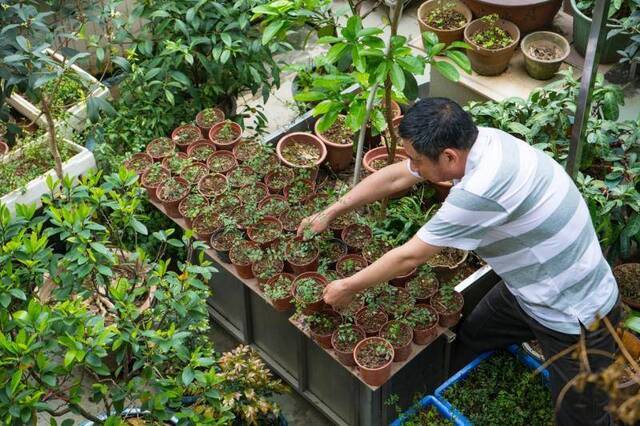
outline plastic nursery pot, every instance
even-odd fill
[[[232,151],[233,154],[236,158],[239,163],[246,161],[254,157],[261,148],[260,144],[252,140],[241,139],[233,148]]]
[[[228,185],[226,176],[218,173],[216,174],[208,174],[200,178],[197,185],[198,192],[205,197],[209,198],[213,198],[218,196],[226,192]]]
[[[247,227],[247,235],[249,239],[264,248],[270,245],[275,241],[279,239],[283,232],[282,223],[276,217],[270,216],[266,216],[255,224]]]
[[[336,356],[343,365],[348,366],[355,366],[354,351],[356,345],[361,341],[366,338],[366,334],[362,328],[356,325],[351,325],[350,327],[357,336],[357,342],[341,342],[338,340],[339,334],[339,330],[334,331],[331,337],[331,346]]]
[[[325,349],[330,349],[332,345],[331,341],[333,333],[341,322],[341,316],[336,312],[332,310],[324,310],[318,314],[323,315],[334,325],[330,330],[318,329],[320,328],[313,324],[310,324],[309,328],[312,339],[320,346]]]
[[[264,177],[264,182],[268,188],[271,194],[281,194],[284,188],[291,184],[295,178],[295,174],[292,169],[288,168],[281,167],[269,173]]]
[[[480,19],[476,19],[466,26],[464,33],[464,41],[472,47],[466,51],[470,60],[472,69],[479,74],[489,76],[499,75],[506,70],[513,55],[520,39],[520,32],[517,26],[511,22],[501,19],[497,19],[496,26],[501,28],[509,34],[513,40],[511,44],[501,49],[487,49],[477,45],[472,40],[473,35],[488,28],[488,24]]]
[[[406,283],[416,276],[417,271],[416,267],[414,269],[408,272],[407,274],[398,276],[390,281],[390,284],[396,287],[402,288],[406,288]]]
[[[365,246],[370,242],[373,236],[371,228],[369,226],[361,224],[350,224],[341,231],[341,238],[348,246],[349,253],[360,253]]]
[[[323,163],[327,155],[327,150],[324,144],[313,134],[301,132],[295,132],[283,136],[278,142],[276,146],[276,153],[281,162],[290,167],[295,168],[313,168],[318,166]]]
[[[454,304],[458,305],[458,309],[452,309],[447,305],[443,303],[439,294],[434,295],[431,300],[431,305],[437,313],[439,317],[439,325],[444,328],[454,327],[460,320],[462,309],[464,305],[464,297],[458,292],[454,290],[453,297],[452,295]]]
[[[170,139],[165,137],[161,137],[151,141],[146,147],[145,152],[151,156],[154,161],[160,161],[164,158],[168,156],[173,154],[175,150],[175,143]]]
[[[300,179],[295,181],[291,184],[286,186],[283,190],[283,194],[287,200],[291,203],[303,204],[307,201],[309,197],[315,194],[315,184],[312,180],[306,179]]]
[[[428,18],[432,12],[445,4],[445,3],[438,0],[431,0],[423,3],[419,8],[417,14],[418,23],[420,28],[420,33],[429,32],[435,33],[438,37],[439,42],[449,44],[455,41],[462,40],[465,26],[472,20],[472,12],[461,0],[450,0],[446,3],[453,5],[453,10],[461,14],[464,18],[462,22],[450,22],[446,29],[431,25]]]
[[[274,275],[278,275],[284,272],[284,261],[280,259],[269,259],[272,263],[273,268],[272,271],[273,275],[270,275],[263,279],[261,272],[263,271],[263,267],[268,258],[266,257],[259,261],[252,263],[252,272],[254,276],[257,280],[260,287],[262,289]]]
[[[387,322],[389,318],[387,314],[382,310],[371,310],[367,307],[363,307],[356,315],[356,325],[360,326],[365,332],[369,336],[377,336],[382,326]]]
[[[236,191],[239,198],[244,202],[251,200],[255,200],[259,203],[269,196],[269,191],[267,187],[264,183],[260,182],[256,182],[256,183],[243,186]]]
[[[412,296],[413,296],[417,303],[428,303],[433,295],[435,295],[439,288],[439,282],[435,274],[415,274],[414,277],[407,281],[405,287]]]
[[[209,139],[216,145],[218,149],[227,150],[232,150],[234,147],[240,140],[242,136],[242,127],[237,123],[227,120],[225,120],[213,126],[209,131]]]
[[[388,157],[387,148],[383,146],[374,148],[366,152],[363,157],[363,165],[369,173],[374,173],[383,167],[387,165],[386,161]],[[403,147],[396,147],[394,162],[399,162],[408,159],[406,152]]]
[[[206,208],[209,204],[207,199],[199,194],[191,194],[182,199],[178,205],[178,210],[181,216],[184,220],[187,227],[192,228],[192,221],[196,214],[190,213],[191,207],[196,207],[196,205],[198,209]],[[197,197],[198,201],[197,205],[194,201],[191,201],[192,197]]]
[[[383,325],[379,333],[379,336],[389,341],[392,345],[394,349],[394,355],[393,362],[401,362],[406,360],[410,355],[412,350],[413,334],[413,329],[408,325],[395,319],[394,321],[390,321]],[[404,340],[400,341],[396,344],[392,343],[388,336],[389,334],[389,328],[395,324],[397,324],[400,328],[403,334]]]
[[[235,169],[238,165],[237,160],[232,152],[225,150],[221,150],[213,153],[207,158],[206,163],[209,169],[214,173],[226,174]]]
[[[316,272],[305,272],[296,276],[296,277],[291,287],[291,294],[298,304],[306,304],[303,310],[304,315],[308,315],[322,311],[325,306],[321,291],[317,299],[312,302],[305,302],[301,299],[297,289],[300,282],[307,279],[312,279],[320,286],[324,288],[327,284],[326,278],[322,275]]]
[[[182,169],[179,176],[186,180],[192,185],[197,185],[197,184],[201,178],[209,173],[209,168],[203,163],[195,162]]]
[[[229,257],[237,273],[241,278],[248,279],[254,278],[252,267],[252,261],[241,253],[248,249],[255,249],[260,250],[260,248],[255,242],[243,240],[245,241],[240,241],[233,245],[229,252]]]
[[[367,261],[361,256],[357,254],[348,254],[341,257],[336,263],[336,270],[338,275],[342,278],[346,278],[353,275],[357,272],[367,267]]]
[[[172,155],[164,158],[161,163],[163,167],[167,168],[173,175],[179,175],[180,171],[188,157],[185,153],[181,152],[177,152]]]
[[[285,258],[287,267],[296,274],[300,274],[308,272],[312,272],[317,270],[319,259],[319,248],[315,245],[315,253],[313,257],[309,256],[303,261],[292,255],[291,250],[291,245],[294,244],[304,243],[315,244],[310,242],[304,242],[300,239],[294,238],[285,246]]]
[[[154,167],[149,167],[143,174],[141,178],[141,184],[147,191],[150,199],[157,202],[161,202],[160,201],[157,196],[157,189],[163,181],[170,177],[170,171],[163,167],[158,168]]]
[[[240,237],[240,233],[231,233],[229,232],[225,233],[225,228],[221,228],[212,233],[209,241],[210,245],[216,253],[219,258],[224,262],[230,264],[229,252],[238,237]]]
[[[345,242],[338,238],[331,238],[326,241],[326,250],[321,243],[321,256],[329,262],[328,265],[330,267],[334,267],[339,259],[348,254],[348,247]]]
[[[217,107],[213,107],[211,108],[207,108],[201,111],[196,115],[195,120],[196,125],[198,126],[202,133],[204,135],[208,136],[210,129],[216,124],[224,120],[225,116],[224,111]]]
[[[436,311],[430,305],[424,304],[418,304],[414,307],[414,311],[419,308],[428,309],[433,317],[433,321],[429,324],[421,326],[417,326],[413,328],[413,340],[415,344],[420,345],[425,345],[434,339],[437,334],[437,329],[439,321],[439,317]]]
[[[158,198],[162,203],[168,216],[175,218],[180,218],[181,216],[178,207],[181,201],[186,198],[190,190],[190,185],[188,181],[180,177],[173,177],[166,180],[157,188],[156,193]]]
[[[186,151],[189,146],[195,142],[202,139],[203,135],[200,129],[196,126],[188,124],[189,125],[184,125],[174,129],[171,135],[171,138],[179,149],[182,151]]]
[[[139,175],[142,175],[149,167],[154,162],[152,157],[146,153],[140,152],[132,155],[124,164],[125,168],[132,170]],[[6,148],[7,153],[8,151],[8,146],[4,142],[0,141],[0,155],[6,154],[6,152],[3,152],[3,143]]]
[[[206,163],[208,159],[217,149],[215,145],[209,141],[205,139],[201,139],[194,142],[188,147],[186,152],[189,157],[198,162]]]
[[[354,358],[359,370],[362,379],[370,386],[382,386],[388,379],[391,372],[391,366],[394,356],[394,350],[391,344],[383,338],[377,337],[368,337],[359,342],[354,349]],[[373,345],[384,345],[387,349],[385,358],[380,358],[375,364],[376,358],[371,359],[370,356],[379,352],[374,349]]]
[[[280,312],[285,312],[293,308],[292,301],[293,297],[289,291],[286,297],[275,299],[270,299],[275,309]],[[266,286],[272,286],[283,276],[290,280],[291,284],[295,279],[295,275],[288,273],[281,273],[274,276],[266,282]]]
[[[354,135],[352,131],[348,129],[345,123],[344,116],[339,117],[331,128],[324,132],[319,131],[320,120],[316,120],[314,127],[314,132],[318,139],[325,145],[327,152],[327,160],[330,168],[335,172],[339,172],[349,167],[353,158],[353,139]],[[341,128],[345,134],[341,136],[340,132]],[[333,134],[337,132],[337,136]]]
[[[192,228],[197,237],[204,242],[210,242],[212,234],[222,228],[223,224],[221,219],[219,213],[209,208],[202,208],[200,212],[192,219]]]
[[[540,31],[531,33],[524,37],[521,44],[521,49],[524,55],[526,69],[529,75],[533,78],[541,80],[547,80],[551,78],[556,74],[562,63],[568,56],[570,52],[570,46],[568,41],[561,35],[547,31]]]

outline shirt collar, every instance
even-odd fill
[[[481,127],[478,127],[478,135],[474,143],[469,152],[465,166],[465,176],[467,175],[478,166],[488,144],[489,139],[489,135],[488,133],[489,129]],[[453,179],[454,185],[459,183],[461,179]]]

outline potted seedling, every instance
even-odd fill
[[[196,125],[198,126],[203,135],[209,136],[209,130],[215,125],[225,120],[225,114],[221,109],[217,107],[207,108],[201,111],[196,115],[195,120]]]
[[[218,149],[228,150],[232,150],[237,143],[239,142],[242,135],[242,127],[238,124],[229,120],[226,120],[214,125],[209,132],[209,139],[215,144]]]
[[[231,263],[229,256],[229,251],[237,241],[241,241],[242,237],[235,220],[229,217],[225,213],[221,213],[220,215],[222,223],[222,227],[213,233],[210,239],[210,245],[216,252],[216,253],[221,260],[227,263]]]
[[[358,218],[357,213],[353,211],[346,213],[341,215],[335,218],[330,224],[330,228],[334,233],[335,237],[341,238],[341,234],[343,230],[348,226],[357,222]]]
[[[354,131],[345,123],[345,116],[340,115],[332,125],[326,131],[319,131],[318,126],[321,120],[317,120],[315,124],[315,134],[322,142],[326,146],[327,152],[327,160],[331,169],[335,172],[339,172],[346,169],[350,164],[353,158]]]
[[[160,201],[157,196],[157,189],[164,181],[170,177],[170,171],[162,166],[158,163],[155,163],[146,170],[142,176],[141,180],[142,186],[146,189],[150,199],[158,202]]]
[[[188,124],[179,127],[174,130],[171,135],[171,138],[178,148],[183,151],[187,151],[188,147],[195,142],[203,138],[203,136],[199,128],[193,125]]]
[[[237,241],[231,248],[229,252],[229,257],[238,275],[242,278],[247,279],[254,278],[252,268],[252,264],[260,260],[263,256],[263,251],[257,244],[251,241],[242,240],[244,241]]]
[[[276,170],[272,171],[265,176],[264,181],[268,188],[270,193],[275,194],[280,194],[285,187],[292,183],[295,178],[295,174],[293,169],[282,167],[278,167]]]
[[[408,291],[415,299],[419,303],[427,303],[432,296],[436,293],[439,287],[439,283],[437,278],[434,273],[430,272],[422,272],[410,280],[406,285]]]
[[[141,152],[134,154],[124,163],[125,167],[134,171],[139,175],[142,175],[154,162],[152,157],[146,153]]]
[[[334,311],[329,310],[316,313],[310,315],[305,318],[305,321],[309,326],[310,333],[313,340],[324,349],[331,349],[331,336],[341,322],[340,315]]]
[[[288,185],[283,189],[283,193],[289,203],[294,204],[301,204],[305,202],[308,198],[310,196],[314,194],[315,186],[314,182],[310,180],[306,179],[295,179],[292,183]]]
[[[208,174],[199,179],[197,187],[198,191],[201,195],[207,198],[214,198],[224,193],[227,189],[227,179],[224,175],[220,174]]]
[[[352,298],[351,302],[347,305],[336,308],[336,311],[344,317],[345,319],[354,320],[358,312],[365,306],[365,302],[360,294],[359,294]],[[340,278],[336,272],[331,270],[326,270],[323,274],[327,279],[328,282],[334,281]]]
[[[234,146],[232,152],[235,157],[239,162],[243,162],[255,157],[259,152],[263,149],[259,143],[253,140],[242,139]]]
[[[549,31],[538,31],[529,34],[522,39],[521,47],[525,60],[525,66],[528,74],[535,79],[543,80],[547,80],[553,77],[557,72],[564,61],[568,56],[570,52],[570,44],[563,36]]]
[[[178,207],[179,203],[190,193],[190,184],[184,179],[180,177],[169,177],[158,187],[156,191],[158,199],[162,202],[166,212],[170,217],[177,218],[181,217]]]
[[[384,384],[390,376],[391,370],[391,366],[394,356],[394,350],[391,344],[383,338],[377,337],[368,337],[359,342],[354,349],[354,358],[362,378],[369,386],[380,386]]]
[[[213,152],[206,160],[206,164],[213,173],[217,173],[226,174],[236,168],[238,164],[234,156],[231,152],[224,150]]]
[[[327,155],[327,150],[323,143],[315,136],[311,134],[302,132],[295,132],[286,135],[279,140],[276,147],[276,152],[280,160],[286,165],[293,168],[311,168],[318,167],[325,159]]]
[[[319,249],[317,242],[315,240],[295,238],[288,241],[285,250],[285,259],[288,265],[296,274],[300,274],[304,272],[316,271],[318,265]]]
[[[443,281],[451,279],[455,275],[458,268],[466,262],[469,252],[462,250],[449,247],[445,247],[437,254],[427,259],[426,263]]]
[[[388,159],[390,158],[386,147],[378,147],[367,151],[363,157],[363,166],[369,173],[373,173],[389,165]],[[394,158],[394,164],[409,159],[403,147],[397,147]]]
[[[368,336],[377,336],[380,330],[385,323],[388,322],[388,315],[380,308],[366,306],[358,312],[356,316],[356,325],[360,326],[365,331]]]
[[[338,326],[337,330],[334,331],[331,337],[331,345],[337,357],[344,366],[355,366],[356,364],[354,358],[354,350],[357,344],[365,338],[366,334],[362,328],[350,323],[343,323]]]
[[[439,317],[439,322],[440,326],[447,328],[455,325],[459,321],[464,303],[464,299],[460,293],[455,290],[453,286],[448,283],[441,286],[437,293],[432,298],[431,305],[436,311]]]
[[[146,153],[152,157],[154,161],[160,161],[166,157],[172,155],[175,151],[175,143],[171,139],[164,137],[159,138],[155,139],[147,145],[146,149]]]
[[[365,259],[361,256],[356,254],[348,254],[343,256],[337,261],[336,266],[336,270],[338,274],[341,278],[346,278],[351,276],[358,272],[367,267],[367,263]]]
[[[330,205],[333,200],[332,196],[324,192],[317,192],[308,197],[304,204],[313,212],[318,212],[323,210]]]
[[[185,153],[179,152],[164,158],[161,163],[163,167],[167,168],[173,175],[179,175],[184,168],[192,162]]]
[[[372,240],[372,230],[368,225],[355,223],[347,226],[341,231],[341,239],[348,245],[350,253],[360,253],[365,246]]]
[[[269,173],[283,167],[275,153],[268,146],[261,145],[259,149],[254,156],[246,160],[244,164],[256,171],[256,172],[261,180]]]
[[[215,207],[214,205],[210,205],[201,209],[199,213],[194,218],[192,221],[192,229],[199,239],[205,242],[209,242],[212,235],[215,232],[223,226],[222,215]]]
[[[507,67],[520,39],[520,32],[517,26],[511,22],[499,18],[498,14],[490,14],[471,22],[464,30],[464,36],[465,42],[471,46],[467,53],[473,70],[482,75],[491,76],[501,74]]]
[[[248,185],[242,187],[236,191],[237,196],[246,203],[256,204],[257,209],[259,210],[259,205],[269,194],[268,189],[266,185],[260,182],[256,182],[256,183]],[[261,211],[264,216],[277,216],[277,214],[273,214],[269,215]]]
[[[264,285],[273,277],[283,272],[284,268],[284,261],[280,259],[277,253],[269,249],[267,249],[264,256],[259,260],[253,263],[252,268],[252,272],[257,280],[259,285]]]
[[[270,245],[280,237],[283,231],[282,224],[276,217],[271,216],[267,216],[258,219],[256,223],[247,227],[247,234],[250,240],[252,240],[263,248]],[[257,210],[258,217],[262,217]]]
[[[394,349],[394,362],[401,362],[406,360],[410,355],[412,350],[413,332],[412,328],[407,324],[398,320],[390,321],[383,325],[380,331],[379,336],[385,339],[391,343]]]
[[[619,288],[623,302],[634,309],[640,309],[640,263],[626,263],[614,267],[613,273]]]
[[[333,267],[339,259],[343,256],[347,254],[347,245],[342,240],[335,238],[322,238],[319,243],[321,258],[325,260],[329,266]]]
[[[240,188],[244,186],[251,185],[259,181],[260,180],[255,171],[246,165],[242,165],[229,172],[227,176],[229,184],[232,188]]]
[[[192,221],[203,208],[207,207],[209,203],[208,203],[207,199],[200,194],[194,192],[189,194],[180,202],[178,206],[178,210],[180,214],[184,219],[187,227],[192,228]]]
[[[378,297],[378,302],[385,311],[396,319],[400,318],[414,307],[415,303],[415,300],[406,289],[388,285],[386,285]]]
[[[235,211],[239,207],[242,205],[242,201],[237,195],[227,192],[218,196],[211,201],[211,205],[215,207],[219,212],[221,214],[225,214],[231,216],[231,213]]]
[[[299,310],[306,315],[321,311],[324,304],[323,299],[323,290],[327,283],[325,278],[321,275],[315,272],[306,272],[297,276],[294,281],[291,288],[292,295],[297,308]]]
[[[417,304],[414,308],[405,315],[401,320],[410,326],[414,330],[413,339],[414,343],[421,345],[425,345],[435,337],[437,333],[438,319],[439,318],[437,313],[431,306],[424,304]]]
[[[197,162],[206,163],[208,159],[216,150],[216,146],[209,141],[204,139],[202,139],[192,143],[187,149],[187,155]]]
[[[464,28],[472,19],[472,12],[461,0],[430,0],[423,3],[419,8],[417,14],[420,29],[420,33],[433,32],[438,36],[438,40],[443,43],[449,44],[455,41],[462,40]]]
[[[265,296],[271,300],[275,309],[280,312],[284,312],[292,308],[292,304],[291,302],[293,297],[291,291],[292,284],[295,278],[292,274],[284,273],[280,273],[271,278],[264,287]]]
[[[205,164],[197,162],[192,162],[185,166],[180,173],[180,177],[181,177],[190,183],[190,185],[197,185],[201,178],[209,173],[209,169]]]
[[[303,206],[292,206],[288,209],[286,202],[283,197],[282,204],[284,207],[279,217],[284,229],[289,232],[295,232],[298,228],[301,222],[310,212]],[[267,199],[261,203],[262,208],[266,211],[266,206],[265,201],[272,197],[267,197]]]
[[[385,240],[377,239],[372,239],[362,250],[362,256],[366,259],[369,264],[373,263],[393,248],[391,244]]]

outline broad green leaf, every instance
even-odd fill
[[[340,111],[337,109],[333,109],[329,111],[329,112],[319,119],[318,127],[318,131],[322,132],[326,131],[333,125],[336,120],[338,116]]]
[[[393,84],[399,91],[403,91],[405,86],[405,80],[404,73],[401,67],[397,63],[393,63],[391,69],[391,79]]]
[[[137,232],[143,235],[148,235],[148,231],[145,225],[136,219],[134,217],[131,221],[132,228]]]
[[[190,367],[186,367],[183,371],[182,376],[182,381],[185,386],[186,386],[190,385],[193,381],[194,377],[194,373],[192,369]]]
[[[435,45],[439,42],[438,36],[434,33],[432,32],[423,32],[422,35],[423,43],[426,50]]]
[[[327,97],[325,93],[318,91],[307,91],[299,93],[294,97],[295,100],[303,102],[313,102],[323,100]]]
[[[454,50],[447,50],[444,54],[448,57],[457,65],[464,71],[468,74],[471,74],[471,66],[470,61],[466,54],[460,51]]]
[[[405,88],[403,92],[406,98],[411,101],[417,99],[419,95],[419,91],[418,86],[416,79],[412,73],[404,71],[405,81]]]
[[[459,73],[455,67],[449,63],[445,61],[435,61],[434,65],[439,72],[446,78],[452,81],[459,81]]]
[[[328,63],[332,64],[336,62],[341,56],[345,49],[346,49],[347,45],[343,43],[337,43],[330,48],[326,55],[326,56]]]
[[[264,29],[262,39],[262,44],[265,45],[269,43],[278,33],[285,25],[285,21],[279,20],[272,22]]]

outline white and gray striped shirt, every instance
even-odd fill
[[[456,182],[441,208],[432,219],[419,230],[417,236],[428,244],[474,251],[489,264],[504,281],[525,312],[546,327],[566,334],[580,334],[580,323],[589,326],[598,315],[605,316],[615,304],[618,296],[617,286],[610,268],[603,255],[586,204],[574,183],[562,167],[547,155],[503,131],[490,128],[479,128],[479,135],[468,156],[464,177]]]

